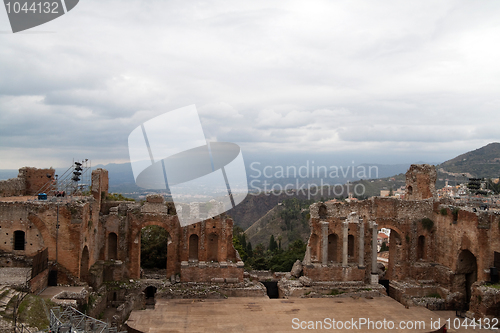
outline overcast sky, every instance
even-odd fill
[[[0,169],[16,169],[24,166],[51,167],[69,166],[73,158],[90,158],[93,163],[128,162],[127,138],[131,131],[145,121],[165,112],[193,104],[197,105],[206,137],[211,140],[235,142],[251,156],[270,156],[312,154],[356,156],[356,163],[387,163],[422,161],[439,162],[499,140],[500,102],[500,1],[186,1],[82,0],[71,12],[51,22],[20,33],[12,34],[5,9],[0,8]]]

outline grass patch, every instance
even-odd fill
[[[49,319],[46,314],[45,310],[44,305],[49,309],[57,305],[49,300],[45,300],[40,297],[31,294],[26,296],[19,306],[18,311],[18,320],[32,327],[36,327],[40,329],[45,329],[49,327]]]
[[[421,221],[423,228],[428,231],[431,231],[434,225],[434,222],[430,219],[426,217],[427,218],[423,218]]]
[[[442,299],[440,298],[442,298],[439,293],[431,293],[427,295],[427,297],[436,298]]]
[[[332,289],[327,295],[335,296],[338,295],[345,293],[342,291],[337,290],[339,289]]]
[[[498,284],[491,284],[487,286],[492,288],[499,289],[500,291],[500,283],[496,283]]]

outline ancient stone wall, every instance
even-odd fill
[[[47,169],[40,169],[28,167],[20,168],[18,178],[25,179],[25,191],[24,195],[34,195],[38,194],[38,191],[42,189],[47,183],[54,179],[55,171],[53,168]]]
[[[7,197],[18,196],[23,195],[26,191],[26,186],[25,182],[23,178],[11,178],[13,179],[4,180],[0,180],[0,197]]]
[[[437,177],[437,173],[435,167],[427,164],[421,165],[411,165],[409,169],[406,174],[406,189],[405,200],[421,200],[431,198],[436,195],[435,185]]]
[[[369,282],[371,274],[373,227],[391,229],[389,252],[389,260],[384,278],[393,281],[415,281],[409,286],[414,285],[421,289],[422,282],[428,290],[436,290],[450,299],[440,305],[447,307],[459,307],[470,303],[470,307],[484,313],[494,311],[477,305],[479,297],[471,297],[473,282],[483,283],[490,280],[489,271],[494,265],[494,252],[500,252],[500,212],[480,210],[478,207],[454,206],[451,200],[438,201],[434,196],[436,175],[434,167],[426,165],[412,165],[407,173],[407,195],[404,199],[375,197],[359,202],[330,202],[313,204],[310,208],[310,220],[311,234],[308,242],[303,271],[305,275],[316,281],[347,281],[351,280]],[[419,295],[412,287],[396,288],[396,284],[392,284],[395,293],[402,299]]]

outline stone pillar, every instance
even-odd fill
[[[344,222],[342,223],[343,229],[343,244],[342,261],[342,265],[343,267],[347,267],[348,265],[348,227],[349,223],[348,222]]]
[[[321,222],[322,236],[322,263],[323,265],[327,265],[328,261],[328,229],[329,223],[327,222]]]
[[[359,219],[359,259],[358,268],[365,268],[364,261],[364,240],[365,236],[364,229],[364,223],[363,219]]]
[[[371,284],[378,284],[378,280],[377,259],[377,244],[378,228],[378,224],[374,221],[370,224],[372,224],[372,259],[371,280]]]

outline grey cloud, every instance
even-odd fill
[[[331,152],[346,150],[371,157],[376,152],[392,151],[401,155],[437,156],[442,151],[458,150],[456,140],[467,140],[460,149],[495,139],[494,126],[484,126],[485,119],[493,124],[499,121],[497,89],[500,70],[498,63],[499,50],[490,39],[498,33],[496,24],[500,8],[498,2],[484,2],[480,5],[466,1],[458,3],[442,2],[401,3],[392,1],[348,3],[241,1],[178,2],[108,1],[87,0],[63,17],[37,29],[56,32],[50,34],[0,35],[0,155],[10,157],[9,168],[25,158],[12,152],[15,146],[38,161],[45,154],[33,154],[33,148],[50,147],[50,156],[58,160],[77,150],[87,153],[97,160],[121,161],[128,158],[126,143],[129,132],[141,123],[157,115],[196,103],[207,138],[239,143],[246,149],[269,151],[300,151]],[[437,143],[431,148],[421,143]],[[0,169],[8,164],[2,159]]]

